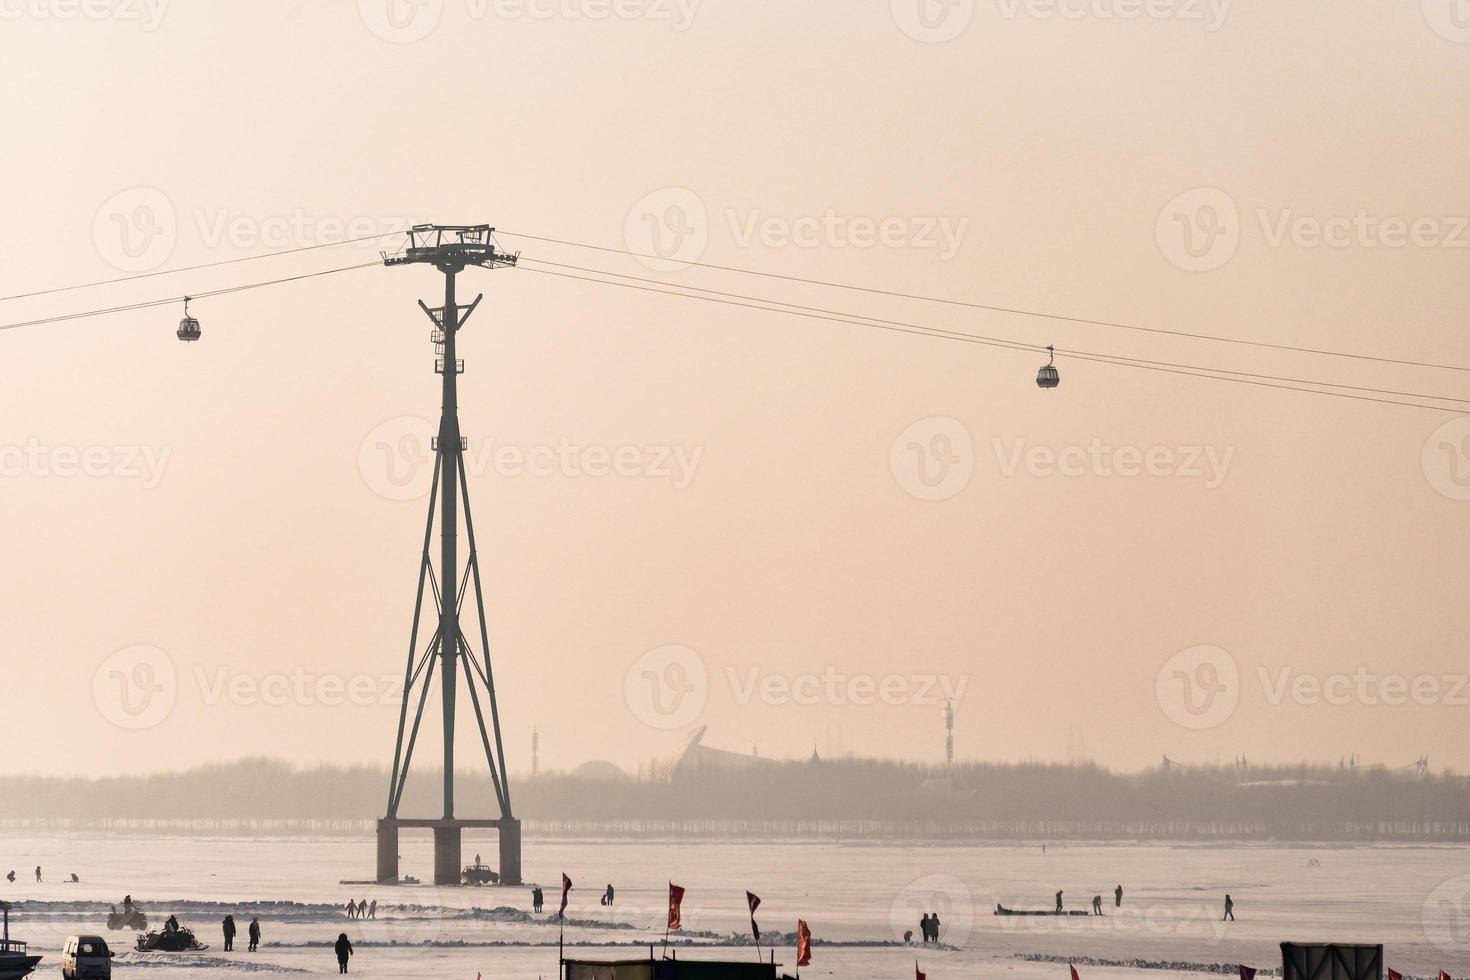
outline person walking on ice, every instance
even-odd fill
[[[1222,917],[1222,921],[1228,920],[1235,921],[1233,910],[1234,905],[1232,897],[1227,893],[1224,902],[1224,913]]]
[[[1063,890],[1057,890],[1055,897],[1055,911],[1060,914],[1063,910]]]
[[[1114,890],[1115,904],[1115,908],[1121,907],[1123,896],[1123,888],[1121,884],[1118,884]]]
[[[334,947],[339,966],[339,974],[348,974],[348,961],[353,952],[353,947],[345,933],[340,933]]]

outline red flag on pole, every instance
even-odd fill
[[[568,894],[572,887],[572,882],[564,872],[562,875],[562,896],[558,916],[563,918],[568,904]]]
[[[750,912],[752,931],[754,939],[756,943],[760,943],[760,934],[758,926],[754,917],[756,911],[760,904],[761,899],[748,891],[746,892]]]
[[[926,974],[920,971],[917,960],[915,961],[915,980],[926,980]]]
[[[1389,980],[1403,980],[1402,974],[1390,968],[1388,971]]]
[[[669,887],[668,922],[668,929],[677,930],[681,928],[681,904],[685,893],[685,889],[670,882]]]
[[[1257,972],[1255,968],[1249,967],[1242,964],[1239,967],[1240,980],[1254,980]]]
[[[1080,980],[1078,972],[1073,965],[1069,964],[1069,968],[1071,980]]]
[[[809,965],[811,958],[811,934],[807,924],[804,920],[799,919],[797,933],[797,966],[804,966]]]

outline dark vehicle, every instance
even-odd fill
[[[463,867],[461,874],[462,882],[467,885],[497,885],[500,880],[499,874],[488,866],[477,863]]]
[[[120,912],[115,910],[109,913],[107,920],[107,926],[109,930],[131,929],[137,931],[145,931],[147,927],[147,918],[141,910],[135,906],[128,911]]]
[[[152,931],[137,937],[136,947],[139,952],[161,951],[170,952],[207,950],[209,945],[199,943],[192,931],[188,927],[180,926],[176,930]]]

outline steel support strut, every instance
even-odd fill
[[[441,473],[441,576],[446,590],[454,588],[457,566],[457,502],[460,456],[460,439],[457,414],[456,338],[458,323],[455,294],[457,267],[442,267],[445,277],[445,302],[442,315],[444,343],[442,408],[438,441],[438,455]],[[441,602],[439,635],[444,743],[443,756],[443,816],[446,820],[454,818],[454,755],[456,668],[460,652],[460,641],[457,596],[445,596]]]

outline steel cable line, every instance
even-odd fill
[[[1214,335],[1004,306],[834,282],[706,262],[679,260],[680,264],[707,269],[756,276],[790,282],[856,291],[895,298],[909,299],[1000,313],[1047,319],[1055,321],[1128,330],[1161,335],[1294,352],[1416,367],[1470,372],[1470,366],[1428,362]],[[498,235],[659,261],[673,261],[665,257],[635,251],[496,229]]]
[[[0,325],[0,330],[7,330],[168,305],[185,300],[185,294],[118,306],[59,315]],[[268,280],[187,294],[191,300],[197,300],[298,281],[349,271],[381,266],[381,261],[375,261]]]
[[[995,340],[974,335],[917,325],[899,325],[838,315],[830,315],[777,306],[764,306],[741,301],[653,287],[632,282],[622,282],[518,265],[518,269],[539,274],[721,304],[936,338],[954,340],[1000,348],[1033,352],[1044,349],[1035,345]],[[1069,356],[1082,360],[1171,374],[1369,402],[1443,412],[1455,412],[1453,408],[1310,387],[1302,387],[1262,380],[1196,371],[1083,352],[1070,352]]]
[[[1046,349],[1034,344],[989,337],[899,321],[890,321],[770,300],[667,283],[528,258],[524,260],[633,280],[626,282],[521,266],[524,270],[552,276],[758,310],[976,344],[1005,349],[1039,352]],[[1082,360],[1174,374],[1408,407],[1448,412],[1449,407],[1352,394],[1354,390],[1375,392],[1444,401],[1467,401],[1446,396],[1366,388],[1240,372],[1077,350],[1063,350],[1066,355]],[[184,300],[183,295],[0,325],[0,331],[162,306]],[[188,294],[193,299],[209,298],[381,265],[375,261]],[[1324,391],[1324,387],[1347,388],[1343,391]],[[700,295],[687,289],[711,294]]]
[[[971,339],[1045,354],[1048,348],[1019,341],[870,316],[699,287],[527,257],[520,261],[687,290],[748,302],[771,304],[792,309],[899,327],[911,328],[952,336],[956,339]],[[1324,387],[1378,394],[1470,404],[1470,399],[1422,392],[1377,388],[1286,376],[1281,376],[1167,361],[1163,361],[1077,349],[1056,348],[1057,353],[1145,365],[1287,383],[1295,385]]]
[[[374,240],[403,233],[395,231],[334,242],[322,243],[237,257],[189,266],[160,270],[79,284],[57,287],[0,297],[0,302],[47,295],[168,275],[205,269],[314,250],[352,244]]]

